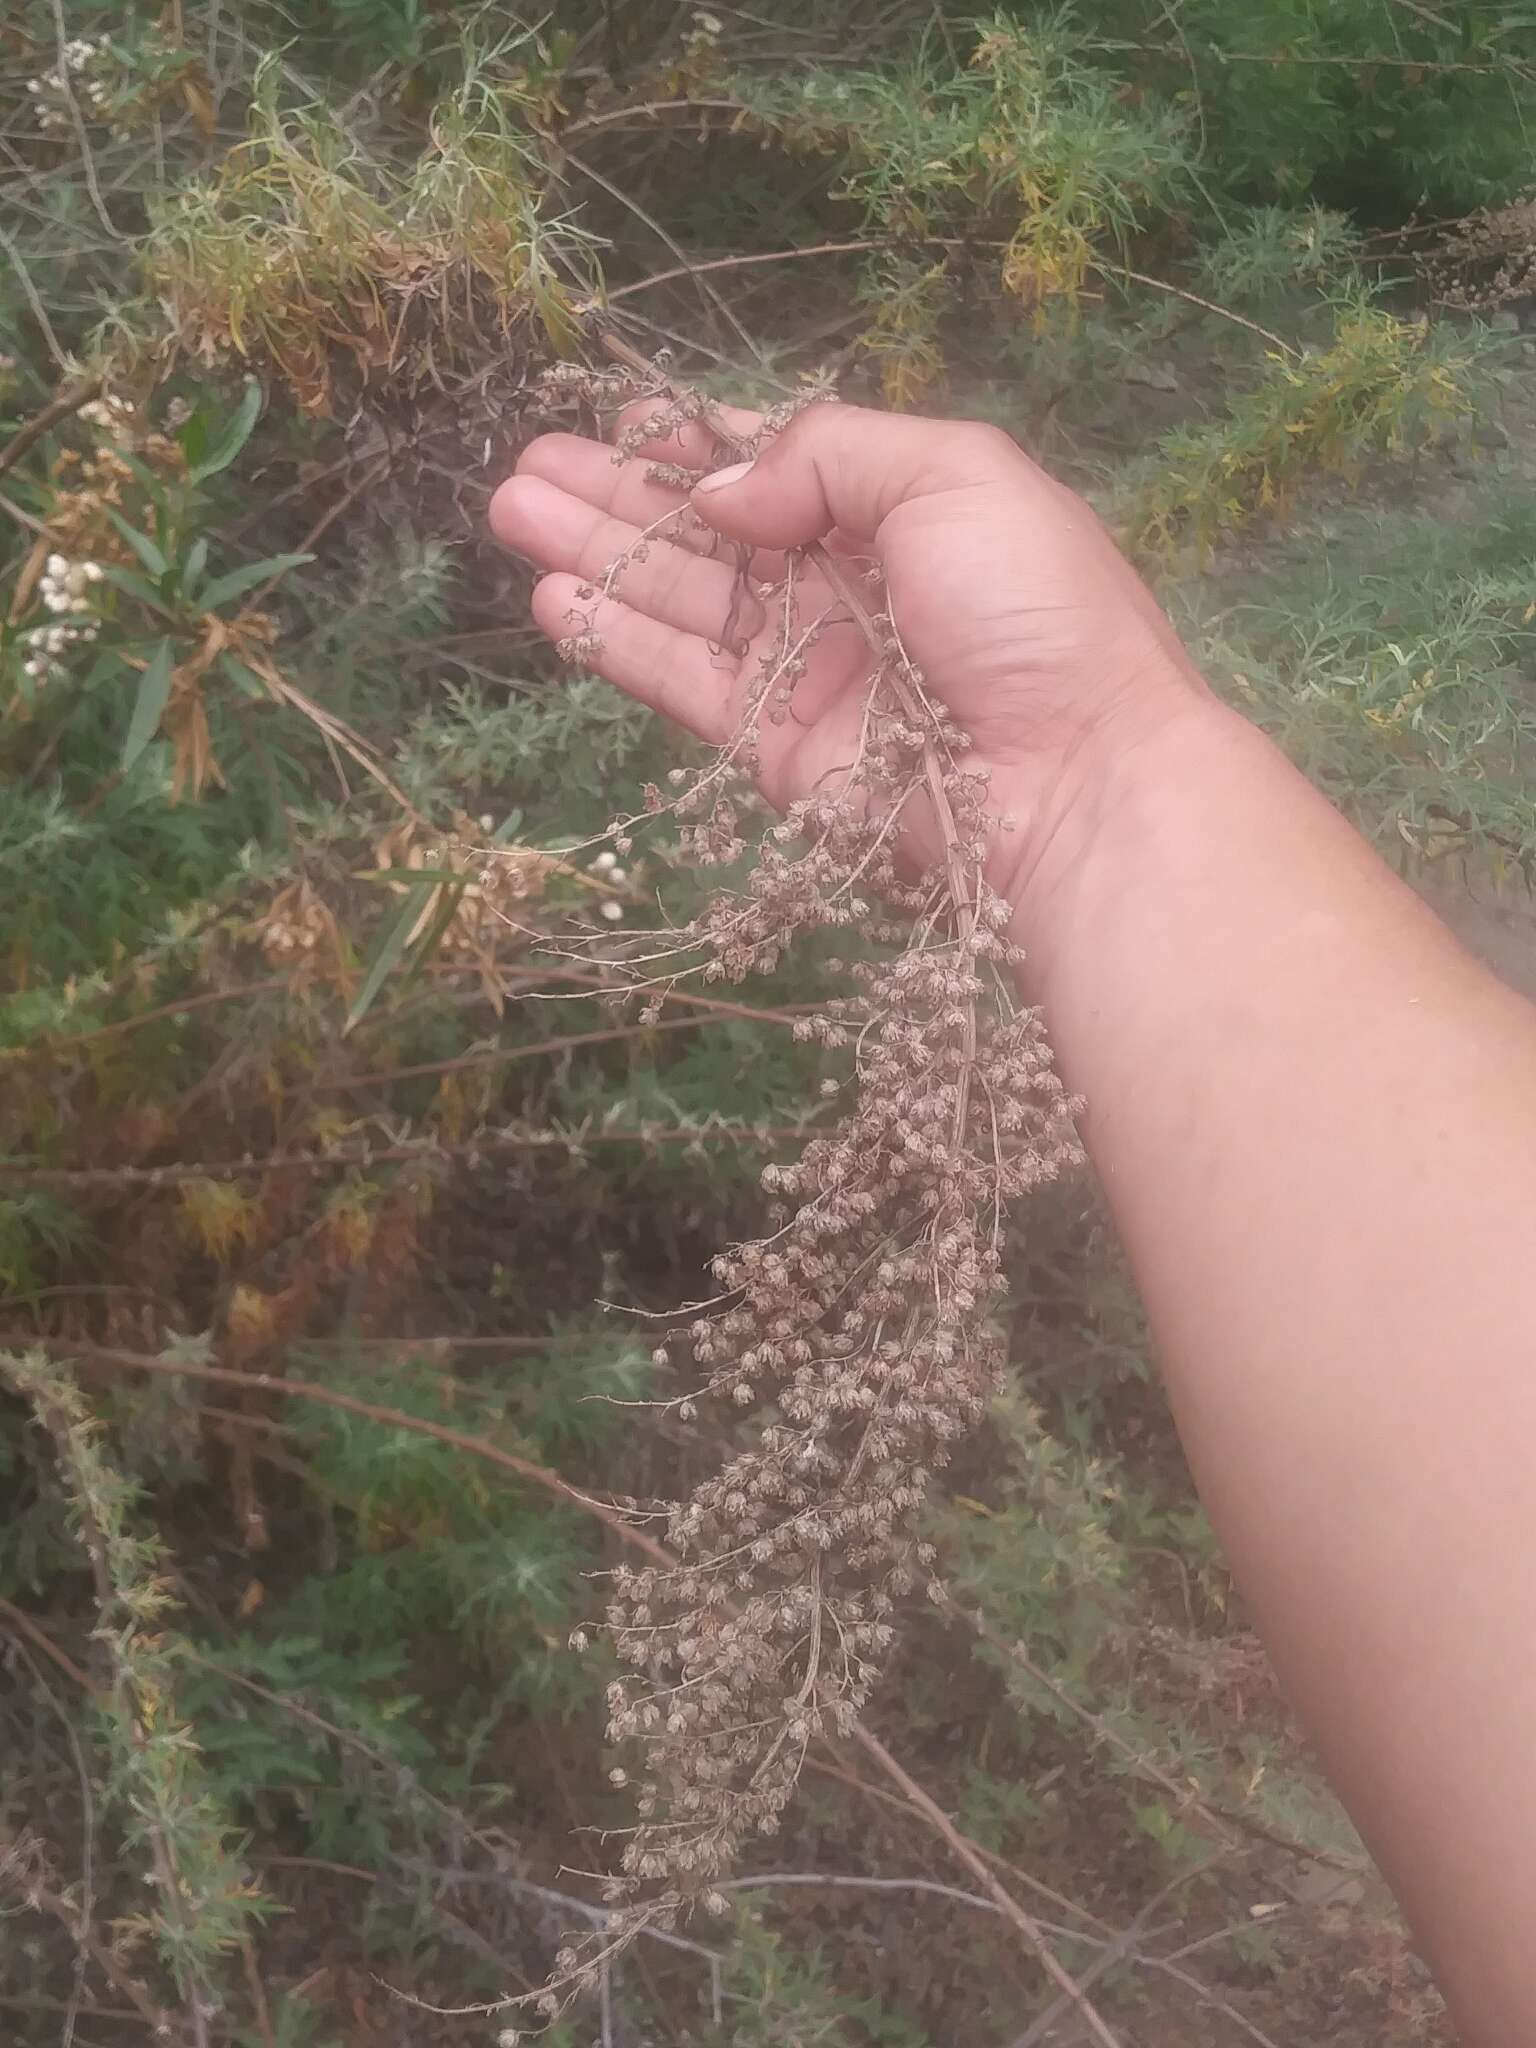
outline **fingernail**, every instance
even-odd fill
[[[734,484],[743,479],[754,466],[750,460],[728,466],[703,477],[695,487],[696,493],[709,493]]]

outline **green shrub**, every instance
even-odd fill
[[[331,1981],[313,1926],[427,2005],[460,2005],[542,1976],[565,1922],[516,1883],[577,1891],[619,1809],[592,1780],[607,1665],[565,1652],[616,1558],[606,1503],[684,1490],[721,1447],[643,1405],[671,1391],[643,1317],[694,1291],[720,1242],[761,1225],[753,1169],[815,1111],[820,1062],[779,1013],[826,990],[819,967],[741,991],[741,1015],[669,1006],[655,1029],[590,998],[613,925],[693,914],[700,881],[663,836],[617,885],[592,860],[612,815],[674,762],[673,736],[590,678],[559,676],[525,634],[524,583],[482,543],[483,496],[530,432],[595,423],[534,399],[540,365],[598,348],[599,319],[758,400],[827,370],[853,395],[988,414],[1097,495],[1147,558],[1211,675],[1416,877],[1529,878],[1529,487],[1448,483],[1442,457],[1487,397],[1488,337],[1439,318],[1409,259],[1422,216],[1520,195],[1536,38],[1519,11],[1389,0],[1120,0],[1110,9],[774,8],[772,20],[580,0],[550,22],[388,0],[138,13],[68,1],[65,27],[93,48],[61,88],[53,6],[27,0],[2,30],[8,166],[0,175],[0,452],[0,659],[0,1261],[11,1391],[0,1414],[0,1632],[36,1615],[104,1701],[60,1700],[106,1793],[90,1885],[81,1883],[91,1819],[49,1690],[75,1683],[37,1642],[5,1667],[17,1756],[0,1841],[43,1840],[63,1888],[158,2006],[214,2004],[209,2047],[318,2048],[401,2015],[368,1974]],[[1104,1228],[1075,1192],[1044,1211],[1015,1263],[1013,1353],[1027,1377],[932,1515],[957,1607],[920,1621],[883,1706],[890,1744],[977,1841],[1051,1889],[1082,1942],[1234,1840],[1359,1863],[1242,1628],[1153,1393],[1144,1335]],[[649,1946],[608,1988],[635,2030],[692,2041],[1014,2039],[1030,1994],[993,1921],[951,1900],[965,1927],[849,1892],[836,1915],[790,1888],[686,1951]],[[1319,1945],[1302,1919],[1255,1928],[1243,1854],[1225,1857],[1167,1907],[1253,2023],[1284,2031],[1306,1978],[1404,2040],[1434,2025],[1407,1952],[1366,1906]],[[956,1875],[893,1797],[842,1775],[806,1787],[778,1854],[811,1872]],[[67,2001],[76,1953],[67,1923],[9,1964],[0,1994]],[[1106,2005],[1192,1995],[1117,1968]],[[104,569],[66,615],[44,596],[88,559]],[[1428,506],[1386,516],[1375,499],[1419,487]],[[181,1876],[147,1895],[158,1839]]]

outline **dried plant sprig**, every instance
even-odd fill
[[[716,1257],[717,1298],[685,1333],[701,1385],[677,1404],[686,1420],[706,1398],[766,1411],[757,1439],[665,1513],[670,1562],[616,1570],[606,1620],[626,1672],[609,1687],[610,1738],[637,1746],[636,1817],[604,1895],[632,1907],[631,1926],[668,1922],[696,1901],[723,1910],[722,1883],[747,1835],[775,1831],[813,1740],[850,1729],[878,1677],[900,1600],[921,1584],[939,1590],[917,1519],[931,1476],[978,1421],[1005,1361],[995,1327],[1006,1206],[1079,1162],[1073,1103],[1055,1072],[1039,1015],[1013,998],[1009,907],[985,880],[992,819],[985,775],[966,765],[968,743],[909,658],[874,572],[856,573],[817,548],[791,553],[778,583],[756,594],[767,616],[734,736],[668,803],[652,790],[647,806],[682,823],[684,852],[705,865],[736,860],[745,849],[763,726],[788,717],[812,647],[829,624],[853,619],[869,644],[869,677],[858,748],[844,769],[762,832],[747,880],[716,891],[688,924],[628,953],[646,988],[686,972],[731,981],[775,969],[792,943],[815,931],[852,929],[875,941],[877,956],[839,963],[849,991],[795,1025],[849,1070],[822,1088],[848,1105],[835,1128],[762,1177],[775,1205],[773,1234]],[[635,384],[657,407],[619,435],[619,457],[633,459],[684,426],[709,427],[721,461],[757,451],[725,428],[713,406],[642,364]],[[561,1952],[552,2000],[596,1969],[625,1935],[623,1920],[609,1922],[598,1954],[579,1944]],[[596,584],[567,644],[574,654],[597,652]],[[909,827],[923,808],[938,859],[915,868]],[[601,372],[591,396],[607,411],[620,401],[613,372]],[[656,463],[649,476],[682,491],[693,476]],[[631,553],[601,578],[602,596],[617,594]]]

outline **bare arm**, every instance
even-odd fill
[[[1485,972],[1268,743],[1225,711],[1176,722],[1140,753],[1105,761],[1095,790],[1019,891],[1019,925],[1067,1075],[1089,1100],[1086,1135],[1146,1299],[1168,1390],[1202,1496],[1289,1691],[1320,1745],[1337,1787],[1411,1916],[1471,2042],[1492,2048],[1536,2037],[1536,1954],[1527,1931],[1536,1889],[1536,1011]]]
[[[1209,696],[1150,598],[1080,502],[989,432],[817,407],[736,480],[694,498],[711,527],[766,551],[838,531],[880,556],[904,639],[968,732],[1017,831],[998,834],[993,876],[1014,902],[1028,990],[1044,1007],[1065,1076],[1088,1100],[1085,1135],[1136,1268],[1174,1407],[1202,1495],[1287,1686],[1320,1744],[1338,1788],[1408,1909],[1474,2048],[1536,2037],[1536,1599],[1536,1012],[1483,971],[1267,741]],[[731,728],[734,686],[706,645],[729,600],[730,572],[680,527],[601,609],[602,664],[615,681],[713,739]],[[492,512],[497,531],[554,570],[535,596],[540,623],[562,632],[577,590],[665,507],[652,483],[566,436],[537,443]],[[796,719],[764,745],[764,788],[783,803],[841,758],[862,679],[858,650],[831,633],[797,694]],[[676,458],[709,461],[708,436]]]

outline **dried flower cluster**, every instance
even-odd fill
[[[130,400],[106,390],[97,398],[88,401],[79,408],[79,417],[83,423],[97,427],[115,441],[131,445],[137,436],[139,425],[136,411]]]
[[[617,1571],[607,1621],[627,1674],[610,1688],[610,1736],[639,1746],[638,1818],[607,1892],[652,1924],[696,1901],[723,1908],[717,1887],[747,1834],[774,1831],[813,1740],[848,1727],[874,1684],[902,1596],[931,1580],[934,1558],[916,1528],[930,1475],[977,1422],[1004,1360],[990,1317],[1001,1286],[1004,1207],[1078,1160],[1073,1104],[1055,1073],[1037,1013],[1014,1002],[1008,908],[983,877],[991,819],[986,778],[964,767],[967,738],[929,697],[872,575],[857,580],[813,549],[814,563],[793,556],[766,602],[772,625],[734,738],[667,803],[653,790],[647,808],[682,821],[686,849],[701,863],[732,861],[742,850],[762,729],[786,717],[815,639],[834,618],[855,617],[871,647],[863,743],[841,782],[798,803],[763,835],[747,882],[720,891],[659,949],[635,940],[630,967],[652,990],[680,972],[733,981],[774,968],[798,937],[843,928],[875,942],[840,967],[851,990],[796,1026],[850,1072],[822,1087],[848,1104],[835,1128],[762,1178],[776,1205],[773,1234],[718,1256],[719,1295],[687,1330],[702,1389],[676,1403],[684,1420],[705,1397],[766,1410],[756,1441],[666,1513],[668,1562]],[[691,419],[715,429],[722,461],[744,453],[699,396],[665,387],[657,414],[619,438],[623,458]],[[942,856],[920,873],[902,829],[921,806],[938,829]],[[636,393],[606,372],[588,390],[604,408]],[[579,1946],[562,1952],[557,1986],[576,1983],[591,1960]],[[594,625],[577,618],[570,652],[593,652]],[[637,547],[602,580],[614,591]],[[653,481],[690,482],[655,464]],[[634,823],[614,828],[623,853]]]
[[[506,935],[522,931],[530,902],[541,896],[556,862],[551,856],[523,846],[500,847],[483,843],[475,837],[477,821],[461,816],[454,831],[437,837],[422,830],[418,821],[406,819],[382,835],[375,845],[381,867],[466,878],[458,885],[440,943],[445,954],[463,959],[489,958]],[[426,900],[408,938],[412,942],[434,923],[442,906],[436,897]],[[490,832],[493,822],[488,817],[478,820],[479,832]],[[404,895],[408,885],[398,881],[391,886]]]
[[[1526,198],[1495,208],[1479,210],[1450,228],[1424,264],[1426,280],[1435,296],[1444,304],[1486,315],[1510,304],[1536,300],[1536,199]]]
[[[252,926],[252,934],[258,940],[270,964],[286,964],[326,949],[334,961],[342,951],[339,927],[333,914],[310,882],[302,879],[284,885]]]
[[[67,447],[58,456],[52,477],[58,493],[48,521],[49,536],[58,551],[74,560],[89,558],[109,564],[131,561],[131,555],[111,521],[111,514],[125,509],[125,493],[134,483],[134,461],[163,479],[174,480],[185,472],[185,456],[168,432],[158,430],[131,400],[108,390],[80,407],[78,418],[96,437],[87,452]]]
[[[132,559],[111,519],[123,507],[125,487],[133,483],[133,459],[165,476],[175,476],[183,464],[177,444],[149,426],[131,400],[106,390],[79,407],[77,419],[95,435],[90,450],[63,449],[54,466],[56,495],[46,528],[47,557],[39,550],[22,586],[29,596],[34,593],[48,617],[16,635],[24,693],[61,680],[69,650],[99,638],[103,569]]]

